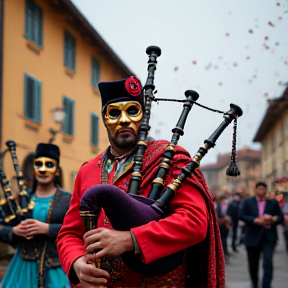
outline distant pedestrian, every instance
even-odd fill
[[[225,195],[220,195],[219,198],[218,202],[216,206],[216,212],[217,214],[219,227],[222,245],[226,261],[227,261],[230,255],[229,251],[228,250],[227,239],[229,234],[229,230],[231,225],[231,220],[229,216],[227,214],[228,203],[228,199],[226,195],[224,194]]]
[[[275,195],[284,216],[283,225],[283,232],[286,249],[286,250],[288,254],[288,178],[286,177],[282,177],[274,182],[275,186]]]
[[[234,195],[233,199],[229,204],[227,210],[227,215],[231,218],[232,230],[232,242],[231,247],[234,252],[238,252],[237,249],[238,228],[239,214],[240,205],[242,200],[242,196],[241,193],[237,192]]]
[[[255,192],[256,196],[245,199],[240,207],[240,214],[239,218],[246,223],[246,229],[244,242],[246,246],[249,265],[249,270],[253,288],[258,288],[258,271],[260,255],[262,252],[263,256],[263,269],[264,271],[262,284],[262,288],[271,288],[271,284],[273,275],[273,265],[272,261],[274,249],[278,238],[277,233],[276,226],[283,222],[283,215],[277,201],[275,200],[266,199],[267,187],[266,183],[262,182],[257,182]]]

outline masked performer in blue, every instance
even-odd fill
[[[17,248],[17,250],[3,279],[0,286],[2,288],[65,288],[70,287],[69,282],[61,266],[56,249],[55,239],[62,224],[66,211],[68,210],[71,194],[60,189],[55,183],[55,179],[59,172],[59,163],[60,151],[58,145],[39,143],[35,151],[34,170],[34,179],[33,188],[30,197],[29,207],[31,208],[25,216],[26,219],[21,221],[17,226],[7,226],[2,229],[0,235],[1,240]]]

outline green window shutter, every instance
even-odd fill
[[[69,64],[68,53],[69,48],[68,45],[68,32],[65,32],[64,39],[64,64],[67,68]]]
[[[99,124],[99,118],[97,114],[91,113],[91,122],[90,141],[91,145],[96,146],[98,146]]]
[[[24,116],[28,119],[32,121],[40,124],[41,122],[41,82],[33,77],[26,73],[25,72],[24,79]]]
[[[98,83],[100,79],[100,74],[99,63],[93,56],[92,59],[92,63],[91,80],[91,85],[96,88],[98,87]]]
[[[34,87],[35,107],[35,122],[39,123],[40,125],[41,121],[41,84],[40,82],[36,80],[35,83]]]
[[[34,11],[34,38],[35,44],[36,42],[39,47],[42,47],[43,37],[43,14],[42,10],[39,6],[35,6]]]
[[[31,39],[32,29],[32,10],[33,10],[32,6],[32,2],[28,0],[26,0],[25,5],[25,36],[27,39]]]
[[[76,42],[75,38],[71,36],[71,59],[72,57],[71,62],[71,68],[74,72],[75,70],[75,66],[76,50]]]
[[[43,10],[35,3],[31,0],[26,0],[25,7],[25,37],[30,41],[39,47],[42,48],[43,44]]]
[[[76,41],[75,39],[69,32],[65,31],[64,38],[64,66],[74,71],[75,71],[75,67],[76,49]]]
[[[75,101],[65,96],[63,96],[63,106],[66,112],[65,117],[63,124],[62,131],[68,135],[73,136],[74,136],[74,119],[75,111],[74,113],[75,105]]]

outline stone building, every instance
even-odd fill
[[[253,141],[262,143],[261,166],[261,174],[268,184],[269,190],[273,191],[273,182],[277,179],[288,175],[288,88],[286,88],[281,97],[267,100],[268,106],[262,121],[257,131]]]
[[[256,181],[258,181],[260,177],[261,171],[261,158],[261,151],[251,149],[247,145],[241,149],[242,150],[237,151],[237,164],[241,174],[237,177],[226,176],[226,170],[229,165],[231,157],[231,153],[219,154],[217,158],[217,162],[212,164],[208,164],[200,167],[200,168],[204,175],[211,193],[221,193],[228,192],[232,193],[241,188],[241,191],[245,190],[248,194],[252,193],[255,186]]]

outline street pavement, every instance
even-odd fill
[[[230,257],[226,264],[226,284],[225,288],[251,288],[250,280],[248,272],[248,266],[245,247],[242,245],[238,247],[239,253],[232,252]],[[276,247],[273,260],[274,266],[274,274],[272,284],[272,288],[288,288],[288,255],[285,250],[284,243],[283,235],[281,229],[279,229],[279,242]],[[260,279],[259,287],[261,287],[262,273],[262,262],[260,262],[259,267],[260,274],[259,281]]]

